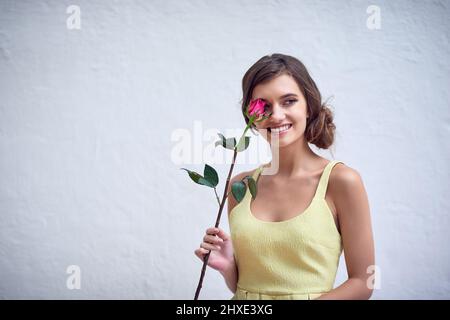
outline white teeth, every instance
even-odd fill
[[[289,124],[287,125],[285,125],[280,127],[274,128],[270,128],[271,131],[277,133],[279,133],[287,130],[292,126]]]

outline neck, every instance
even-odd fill
[[[300,172],[305,171],[309,172],[317,169],[317,160],[322,158],[313,152],[304,138],[303,136],[302,138],[286,146],[280,147],[276,150],[272,150],[272,159],[276,159],[277,155],[273,153],[278,151],[278,166],[277,175],[280,176],[288,177],[296,175]],[[276,160],[272,160],[270,164],[272,165],[276,165]]]

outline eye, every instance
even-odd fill
[[[286,103],[284,104],[290,105],[296,102],[298,100],[294,99],[289,99],[291,100],[286,100]]]

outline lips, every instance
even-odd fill
[[[280,133],[286,132],[287,131],[292,128],[292,124],[285,124],[285,125],[274,127],[270,128],[269,126],[268,130],[269,132]]]

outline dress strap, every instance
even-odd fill
[[[329,177],[334,166],[338,163],[344,163],[341,161],[335,160],[331,160],[326,166],[322,173],[315,193],[314,198],[320,198],[324,199],[325,197],[329,179]],[[262,167],[265,165],[260,165],[254,172],[252,176],[255,180],[259,179],[259,176],[261,172],[264,168]]]
[[[323,172],[320,178],[318,186],[314,197],[317,198],[324,199],[325,197],[329,179],[330,174],[333,167],[338,163],[343,163],[342,161],[334,160],[333,160],[328,163]]]

